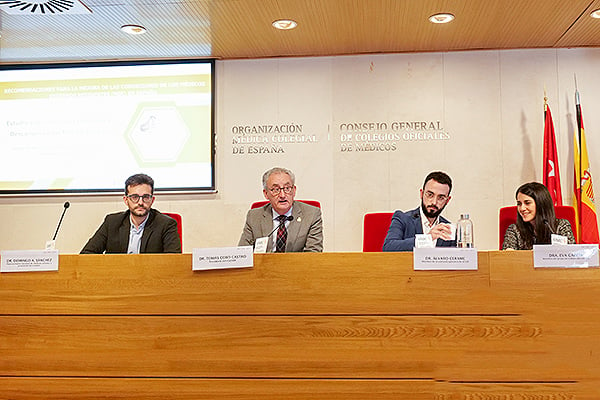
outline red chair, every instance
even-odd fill
[[[320,202],[315,200],[296,200],[316,207],[321,208]],[[252,209],[258,208],[263,206],[270,202],[266,200],[262,200],[264,201],[259,201],[252,203],[251,208]]]
[[[177,221],[178,232],[180,239],[181,247],[183,251],[183,247],[182,238],[183,238],[182,233],[182,218],[180,214],[174,213],[170,213],[164,212],[163,214],[168,216],[172,218]]]
[[[505,232],[508,226],[516,222],[517,216],[517,206],[508,206],[500,208],[499,213],[499,248],[501,251]],[[578,243],[577,232],[575,228],[575,209],[571,206],[555,206],[555,214],[557,219],[567,219],[571,225],[576,243]]]
[[[391,221],[394,212],[380,212],[378,213],[368,213],[364,215],[363,236],[363,252],[381,252]]]

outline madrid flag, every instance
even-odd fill
[[[588,156],[578,90],[576,92],[576,104],[577,130],[574,136],[574,205],[576,213],[576,222],[578,234],[581,243],[599,243],[599,235],[596,211],[594,201],[593,185]]]
[[[557,154],[555,134],[551,112],[549,106],[545,105],[545,118],[544,135],[543,158],[543,183],[549,191],[555,206],[562,206],[562,199],[560,179],[558,158]]]

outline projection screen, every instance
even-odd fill
[[[18,65],[0,65],[0,195],[23,195],[122,192],[125,178],[141,171],[155,178],[156,191],[175,192],[214,191],[214,60],[170,60],[160,61]]]

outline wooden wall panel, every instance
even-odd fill
[[[576,343],[571,346],[562,339],[560,330],[551,330],[543,323],[531,323],[520,317],[347,316],[177,317],[66,317],[62,316],[42,317],[0,317],[3,328],[0,343],[3,356],[0,362],[0,369],[9,375],[18,375],[25,371],[34,376],[80,376],[83,370],[93,376],[213,377],[336,378],[419,379],[496,380],[553,380],[557,372],[571,376],[599,370],[596,357],[585,357]],[[543,364],[543,369],[529,363],[532,349],[536,352],[535,362]],[[581,355],[570,362],[563,358],[566,352]],[[588,349],[600,353],[600,343]],[[600,335],[596,328],[594,336]]]
[[[108,2],[104,0],[84,0],[93,14],[73,14],[60,24],[52,24],[42,15],[13,15],[3,12],[1,63],[20,63],[46,61],[58,62],[76,60],[203,57],[230,59],[294,56],[324,56],[348,54],[525,48],[573,47],[598,46],[598,26],[588,13],[599,6],[596,0],[504,0],[500,1],[478,0],[431,0],[409,1],[387,0],[189,0],[185,1],[157,0],[136,3],[134,8],[127,2]],[[149,31],[133,40],[124,39],[118,27],[126,22],[144,25]],[[449,24],[440,26],[429,22],[427,17],[440,12],[453,13],[457,18]],[[290,31],[278,31],[270,25],[275,19],[290,18],[298,22],[298,27]]]
[[[533,269],[531,252],[479,252],[479,271],[413,272],[411,254],[353,253],[256,255],[254,268],[196,273],[191,271],[191,255],[86,256],[60,256],[60,272],[0,274],[0,398],[23,399],[135,398],[300,399],[480,399],[596,399],[600,397],[600,328],[600,269]]]
[[[5,397],[15,400],[74,400],[78,399],[97,400],[113,399],[118,400],[143,399],[170,400],[211,400],[216,399],[239,400],[251,400],[255,399],[272,400],[286,399],[291,400],[307,399],[320,400],[362,400],[366,399],[383,400],[493,400],[499,399],[540,400],[597,400],[599,394],[595,389],[580,383],[572,382],[556,382],[542,384],[533,382],[493,383],[461,383],[425,380],[318,380],[312,379],[300,380],[238,379],[167,379],[90,378],[86,379],[74,378],[53,379],[49,378],[8,378],[0,377],[0,390]],[[600,382],[591,382],[597,387]]]
[[[416,272],[405,266],[412,265],[412,253],[325,253],[321,254],[283,254],[255,255],[255,268],[245,269],[195,272],[191,271],[191,255],[60,255],[60,273],[14,274],[0,274],[0,309],[7,314],[39,313],[62,314],[202,314],[349,314],[482,313],[495,313],[504,311],[490,301],[464,302],[466,295],[485,297],[492,294],[489,290],[489,271],[486,252],[480,255],[480,271],[448,272]]]
[[[497,251],[488,253],[494,267],[490,275],[490,285],[496,295],[507,302],[519,303],[522,312],[549,314],[561,314],[562,319],[580,318],[593,316],[600,317],[600,286],[598,282],[600,270],[596,268],[533,268],[533,253],[529,251],[512,251],[506,252]]]

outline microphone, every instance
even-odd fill
[[[54,235],[52,239],[53,241],[55,240],[64,216],[67,209],[69,208],[70,204],[68,201],[64,203],[64,208],[61,216],[59,221]]]
[[[275,231],[276,230],[278,229],[281,224],[281,223],[275,227],[266,237],[270,237]],[[284,221],[290,221],[290,222],[294,220],[294,217],[290,215],[285,218]]]
[[[556,234],[555,230],[553,229],[549,223],[550,222],[546,219],[544,219],[543,222],[549,229],[550,230],[552,234]]]
[[[268,241],[272,234],[278,229],[282,222],[285,223],[285,221],[293,221],[295,217],[291,216],[287,216],[281,221],[277,225],[273,230],[271,230],[269,234],[263,237],[253,238],[254,253],[265,253],[267,248]],[[297,219],[300,220],[300,217]]]

